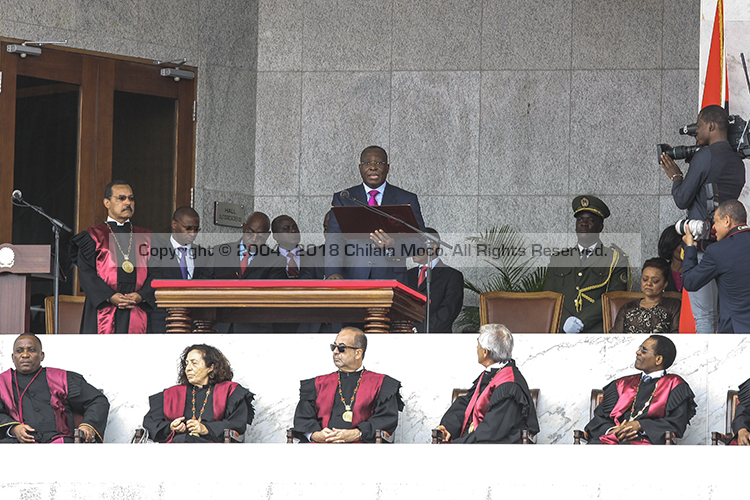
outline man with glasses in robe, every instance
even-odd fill
[[[301,381],[300,398],[294,417],[294,433],[301,441],[323,443],[375,442],[376,430],[382,430],[392,435],[398,424],[398,412],[404,408],[400,393],[400,382],[391,377],[364,369],[363,360],[367,347],[367,338],[361,330],[348,326],[340,331],[331,347],[333,354],[333,361],[339,371]]]
[[[78,266],[80,285],[86,295],[80,333],[145,333],[149,330],[149,313],[155,308],[155,298],[147,263],[150,253],[152,231],[135,226],[129,220],[134,215],[135,199],[132,189],[125,181],[115,180],[106,185],[103,202],[109,214],[105,223],[89,227],[71,239],[69,252],[72,260]]]
[[[636,360],[634,366],[643,373],[622,377],[608,384],[604,389],[602,400],[595,410],[594,417],[585,428],[589,444],[666,444],[665,432],[670,431],[677,437],[682,437],[691,419],[695,414],[696,406],[693,393],[686,381],[678,375],[665,373],[676,359],[676,347],[669,338],[659,335],[652,335],[645,340],[636,351]]]

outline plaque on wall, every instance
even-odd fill
[[[244,205],[220,202],[215,202],[214,207],[214,224],[222,226],[237,227],[241,227],[245,221]]]

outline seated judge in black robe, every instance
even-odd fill
[[[732,423],[732,429],[736,437],[735,442],[739,445],[750,445],[750,379],[749,379],[739,386],[739,403],[736,409],[735,417]]]
[[[135,201],[131,187],[123,181],[114,181],[106,186],[103,202],[108,212],[107,223],[89,227],[71,239],[69,249],[71,259],[77,266],[81,287],[86,296],[81,324],[80,333],[100,334],[121,333],[145,333],[150,330],[149,314],[155,307],[155,297],[147,264],[150,253],[152,231],[132,225],[130,218],[134,215]]]
[[[109,401],[100,391],[93,387],[78,373],[52,368],[40,367],[44,357],[40,340],[35,335],[23,334],[16,339],[13,346],[12,359],[15,367],[0,374],[0,442],[13,443],[73,443],[74,413],[84,416],[78,428],[83,432],[85,442],[102,442],[106,426],[109,408]]]
[[[535,407],[526,381],[512,360],[513,340],[511,333],[504,325],[490,324],[481,326],[477,349],[478,361],[486,370],[477,378],[468,393],[457,398],[443,417],[437,429],[443,431],[444,440],[454,443],[521,443],[522,430],[528,430],[531,435],[540,432]]]
[[[690,420],[695,414],[696,405],[694,401],[694,395],[688,384],[678,375],[665,373],[672,364],[676,356],[676,349],[671,340],[660,335],[651,335],[637,349],[635,367],[643,373],[620,378],[605,386],[602,400],[595,410],[594,417],[585,428],[589,444],[665,444],[665,431],[671,431],[678,437],[682,437]]]
[[[180,370],[178,379],[179,385],[171,387],[160,393],[150,396],[149,401],[150,408],[143,421],[143,426],[153,441],[165,443],[194,443],[223,442],[224,429],[230,429],[243,437],[247,426],[252,423],[254,412],[252,402],[254,395],[242,386],[232,381],[233,373],[229,362],[219,350],[209,345],[200,344],[187,347],[181,355]]]
[[[362,365],[368,339],[360,329],[347,327],[340,331],[332,347],[333,361],[340,371],[310,379],[301,381],[300,398],[294,417],[294,433],[303,441],[322,443],[375,442],[376,430],[383,430],[392,435],[398,424],[398,412],[404,408],[400,393],[400,382],[388,376],[365,370]]]

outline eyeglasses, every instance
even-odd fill
[[[175,219],[172,219],[176,222],[186,230],[186,231],[191,232],[199,232],[200,230],[200,226],[187,226]]]
[[[111,198],[120,202],[128,201],[133,202],[135,199],[134,195],[128,195],[130,196],[123,195],[119,195],[117,196],[112,196]]]
[[[349,346],[342,344],[336,345],[338,344],[330,344],[330,347],[332,352],[338,350],[339,353],[345,353],[346,349],[349,349],[356,350],[361,348],[350,346]]]
[[[387,163],[385,162],[364,162],[359,164],[361,165],[359,166],[367,167],[374,166],[379,167],[383,167],[387,165]]]

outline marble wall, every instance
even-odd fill
[[[335,370],[328,347],[334,335],[305,335],[170,335],[128,336],[43,336],[45,365],[79,372],[93,385],[103,390],[110,400],[111,408],[105,442],[128,442],[148,409],[148,396],[176,383],[179,354],[187,345],[206,342],[221,349],[232,363],[236,381],[256,394],[256,418],[245,439],[252,443],[283,443],[299,396],[299,380]],[[583,428],[588,420],[590,391],[618,377],[634,373],[635,351],[645,337],[638,335],[526,335],[516,335],[514,356],[530,387],[540,389],[538,411],[541,429],[537,442],[547,444],[568,444],[572,442],[572,430]],[[429,443],[431,429],[435,427],[450,404],[452,389],[458,387],[469,388],[482,369],[476,362],[476,335],[370,335],[365,368],[393,376],[402,382],[402,395],[406,405],[395,437],[399,443]],[[698,445],[710,444],[710,431],[725,431],[725,393],[750,377],[746,362],[750,347],[748,336],[718,335],[712,336],[674,335],[678,356],[671,370],[686,379],[696,395],[697,413],[680,443]],[[11,367],[11,353],[14,336],[1,336],[0,341],[0,372]]]

